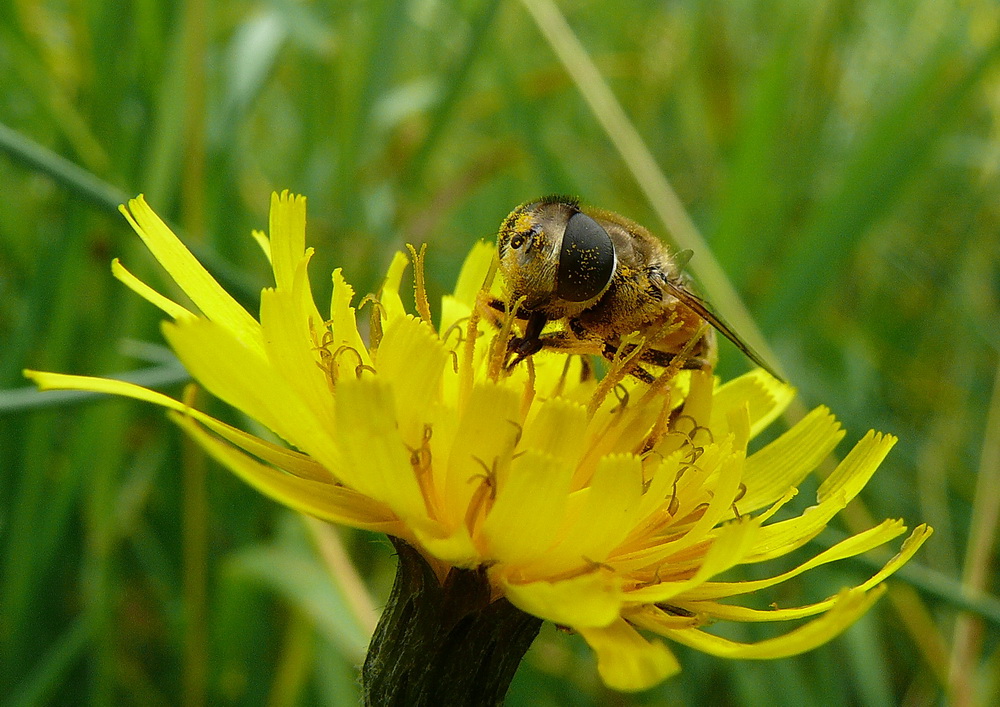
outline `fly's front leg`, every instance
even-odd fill
[[[503,325],[503,316],[507,311],[507,304],[503,299],[482,292],[477,295],[477,309],[482,317],[496,327],[499,328]]]
[[[541,332],[548,320],[543,314],[527,312],[520,308],[514,315],[515,319],[526,320],[524,336],[512,336],[507,343],[507,358],[509,362],[504,365],[509,368],[525,358],[541,350],[542,346],[540,339]],[[502,299],[491,295],[480,294],[477,299],[477,303],[481,316],[499,329],[503,327],[505,319],[508,314],[508,303]],[[511,356],[515,357],[513,361],[509,361]]]
[[[506,368],[511,368],[524,359],[543,349],[541,333],[548,320],[544,313],[534,312],[528,315],[523,337],[512,337],[507,343],[508,360],[513,355],[513,359],[506,364]]]
[[[506,367],[511,368],[525,358],[542,350],[560,353],[568,355],[603,355],[602,343],[591,338],[581,338],[566,330],[553,331],[541,334],[534,339],[529,339],[530,327],[530,320],[524,337],[514,337],[508,345],[508,351],[519,351],[514,347],[520,347],[521,351],[528,349],[529,353],[515,357]]]

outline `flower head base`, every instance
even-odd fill
[[[414,545],[442,577],[452,568],[486,567],[494,596],[503,596],[525,612],[577,630],[597,652],[602,679],[617,689],[644,689],[679,669],[664,643],[641,635],[640,628],[718,656],[773,659],[802,652],[827,641],[859,617],[880,594],[878,584],[909,559],[931,531],[923,525],[914,530],[898,555],[866,582],[810,606],[760,611],[721,601],[770,587],[817,566],[864,552],[905,532],[901,521],[885,521],[772,578],[752,581],[720,581],[717,576],[731,567],[783,556],[813,538],[864,486],[896,439],[872,432],[864,437],[820,486],[816,504],[797,516],[782,512],[798,486],[844,435],[828,410],[819,407],[779,438],[748,457],[748,442],[789,404],[794,391],[758,370],[720,386],[707,371],[667,371],[651,386],[625,376],[627,361],[615,361],[601,380],[580,357],[542,352],[508,372],[502,365],[510,322],[495,323],[480,313],[484,290],[501,291],[493,277],[493,246],[475,245],[466,260],[454,293],[444,298],[436,327],[422,287],[422,257],[415,253],[417,315],[407,313],[399,293],[408,258],[398,253],[371,308],[370,343],[358,331],[353,291],[337,270],[328,315],[321,314],[313,300],[307,268],[313,250],[305,248],[305,199],[284,194],[272,198],[269,236],[254,234],[274,268],[275,287],[263,290],[258,322],[217,284],[140,197],[122,211],[153,253],[198,309],[196,313],[152,290],[114,262],[115,276],[171,316],[163,333],[190,373],[210,392],[266,426],[290,445],[280,446],[243,432],[167,396],[123,382],[28,371],[42,388],[86,388],[159,403],[213,457],[265,494],[296,510],[340,524],[390,533]],[[779,621],[815,617],[780,637],[754,644],[734,643],[703,630],[712,621]]]

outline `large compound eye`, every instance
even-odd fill
[[[569,218],[563,236],[557,273],[557,295],[567,301],[582,302],[596,297],[606,288],[614,273],[616,258],[613,242],[605,229],[592,218],[579,212]]]

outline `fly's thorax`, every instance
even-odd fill
[[[579,320],[584,329],[599,337],[610,339],[637,331],[650,340],[669,341],[665,350],[682,347],[687,341],[697,336],[703,322],[700,316],[671,293],[667,283],[686,288],[686,282],[682,276],[670,271],[672,263],[664,250],[646,254],[634,251],[626,251],[620,262],[610,287],[600,300],[580,314]]]
[[[641,329],[647,324],[659,318],[663,310],[660,299],[652,294],[645,269],[620,264],[609,288],[603,297],[592,306],[580,313],[579,320],[585,329],[603,338],[622,336]]]

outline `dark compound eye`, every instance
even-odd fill
[[[559,297],[572,302],[582,302],[596,297],[606,288],[614,273],[616,258],[613,242],[606,230],[591,217],[579,212],[569,218],[565,229],[560,252],[557,274],[557,293]]]
[[[509,242],[510,247],[514,249],[520,249],[524,244],[526,239],[525,236],[519,233],[515,233],[511,238]]]

